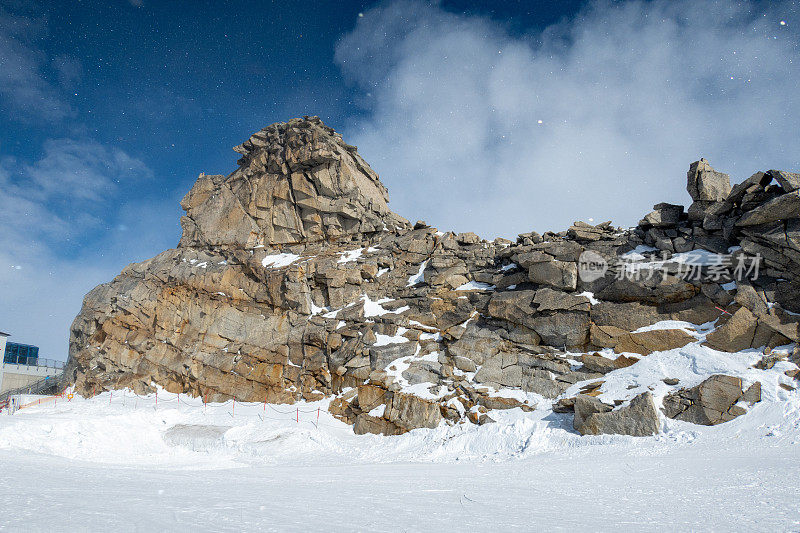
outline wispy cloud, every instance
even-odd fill
[[[404,0],[388,3],[366,12],[357,25],[337,46],[336,59],[345,73],[361,88],[367,115],[349,126],[348,135],[389,186],[393,208],[409,218],[423,218],[446,229],[475,230],[488,236],[564,229],[575,219],[613,219],[617,224],[634,224],[656,201],[686,202],[684,174],[690,162],[702,156],[740,180],[759,169],[800,167],[800,128],[800,81],[797,8],[790,1],[761,4],[684,0],[675,1],[594,3],[575,18],[536,34],[515,37],[487,18],[451,13],[428,3]]]
[[[129,262],[144,259],[174,244],[179,236],[177,198],[167,193],[163,199],[145,200],[136,191],[154,175],[145,162],[116,147],[102,144],[89,137],[74,138],[75,132],[87,130],[76,118],[67,97],[81,83],[82,71],[80,62],[72,56],[62,54],[50,56],[42,45],[48,38],[47,19],[34,13],[38,7],[20,3],[12,14],[0,7],[0,118],[8,124],[23,121],[53,137],[32,148],[40,153],[30,160],[13,156],[7,146],[0,153],[0,327],[13,334],[13,340],[38,344],[44,357],[66,359],[70,325],[80,308],[83,296],[97,284],[109,281]]]
[[[68,56],[49,58],[33,43],[46,37],[47,31],[46,21],[42,18],[10,13],[0,8],[0,109],[5,108],[5,113],[9,118],[17,120],[42,119],[49,121],[56,121],[72,114],[73,110],[62,94],[62,87],[53,82],[49,78],[58,78],[62,83],[73,82],[80,74],[80,64],[76,59]]]
[[[58,139],[45,141],[42,158],[30,163],[20,162],[10,157],[0,158],[0,187],[4,194],[0,196],[0,225],[5,229],[0,236],[0,246],[13,250],[19,250],[39,243],[51,247],[58,247],[65,239],[76,238],[97,225],[118,198],[116,193],[121,182],[150,178],[153,174],[143,162],[118,149],[108,147],[89,140]],[[21,249],[20,243],[27,243]]]
[[[128,262],[145,258],[177,241],[175,198],[148,203],[137,198],[127,201],[123,195],[126,188],[151,178],[153,173],[143,162],[116,148],[104,146],[90,140],[61,139],[45,141],[42,157],[27,163],[10,157],[0,157],[0,290],[3,304],[0,308],[0,324],[19,341],[26,341],[40,345],[44,356],[64,359],[66,355],[70,324],[79,310],[84,295],[97,284],[108,281]],[[164,228],[176,227],[174,235],[164,235]]]
[[[86,200],[97,201],[113,192],[121,182],[151,177],[153,172],[140,160],[132,157],[120,149],[111,148],[92,141],[78,141],[70,139],[47,140],[44,144],[44,156],[33,164],[23,166],[22,173],[29,178],[30,185],[53,200],[60,199],[71,202],[75,200]]]

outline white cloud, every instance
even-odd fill
[[[41,154],[30,162],[0,153],[0,329],[12,334],[11,340],[40,345],[42,358],[66,359],[70,324],[80,309],[83,296],[97,284],[109,281],[129,262],[144,259],[178,242],[178,199],[170,192],[163,199],[148,201],[143,199],[136,186],[153,175],[145,163],[121,150],[83,139],[49,139],[42,143]],[[81,82],[81,62],[68,55],[49,56],[42,51],[41,43],[47,39],[46,18],[31,16],[37,7],[18,4],[17,9],[27,14],[12,14],[0,7],[0,116],[10,122],[29,121],[38,125],[51,124],[72,115],[73,110],[64,97],[65,92],[73,90]],[[80,124],[71,124],[70,131],[85,130]]]
[[[658,201],[688,202],[684,176],[690,162],[704,156],[738,182],[758,169],[800,167],[800,115],[800,79],[796,8],[789,2],[774,2],[762,8],[749,4],[664,0],[653,2],[595,3],[578,17],[537,34],[514,37],[489,19],[451,13],[426,3],[406,1],[388,3],[367,12],[337,46],[336,58],[343,70],[363,91],[367,116],[350,125],[346,134],[389,186],[393,208],[410,219],[422,218],[445,229],[476,230],[487,236],[565,229],[575,219],[613,220],[617,224],[632,225]]]

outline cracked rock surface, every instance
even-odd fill
[[[330,412],[354,425],[356,433],[397,434],[442,423],[492,423],[491,409],[536,408],[535,398],[580,411],[580,432],[650,435],[660,427],[651,396],[644,396],[616,409],[591,402],[594,384],[576,399],[562,397],[570,386],[634,364],[654,351],[677,349],[697,339],[678,328],[646,328],[664,320],[720,324],[704,342],[720,351],[797,343],[800,303],[800,222],[796,198],[799,175],[769,170],[731,187],[729,178],[702,160],[691,165],[687,185],[694,202],[686,213],[681,205],[659,204],[633,229],[577,222],[564,232],[526,233],[514,239],[483,240],[473,233],[444,233],[421,222],[413,225],[389,210],[387,190],[356,150],[314,116],[270,125],[234,149],[243,156],[230,176],[201,176],[183,200],[182,235],[177,247],[124,269],[115,279],[90,291],[71,329],[69,375],[82,395],[127,387],[141,393],[159,387],[208,399],[283,403],[332,397]],[[682,277],[686,253],[712,254],[729,252],[745,266],[762,257],[759,274],[732,281],[732,270],[700,266],[697,280]],[[677,395],[667,414],[704,423],[734,415],[736,405],[712,400],[720,415],[708,416],[706,388]],[[658,268],[658,275],[628,279],[616,264],[635,256],[645,268]],[[611,267],[597,276],[582,276],[582,258],[589,250]]]

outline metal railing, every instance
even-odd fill
[[[66,386],[66,377],[64,373],[54,376],[50,376],[43,378],[25,386],[0,393],[0,402],[6,401],[9,397],[21,394],[41,394],[47,392],[54,392],[58,391]]]
[[[26,366],[44,367],[58,369],[63,369],[66,363],[63,361],[33,357],[19,356],[7,355],[2,362],[5,364],[14,364]]]

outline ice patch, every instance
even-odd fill
[[[669,261],[678,263],[704,266],[713,265],[722,265],[725,256],[701,249],[700,249],[674,254]]]
[[[311,316],[317,315],[322,313],[324,312],[328,313],[329,309],[325,307],[319,307],[314,304],[313,300],[312,299],[310,303],[311,311]]]
[[[393,344],[397,344],[402,343],[409,342],[409,338],[403,337],[399,330],[404,328],[399,328],[398,333],[392,336],[388,335],[380,334],[376,334],[377,340],[373,346],[383,346]]]
[[[385,412],[386,405],[385,404],[381,404],[373,409],[367,413],[371,416],[379,418],[383,416]]]
[[[596,305],[600,303],[601,302],[594,297],[594,293],[586,291],[578,295],[583,296],[587,298],[592,305]]]
[[[644,261],[646,258],[644,254],[647,253],[659,252],[658,248],[653,247],[644,245],[639,245],[632,250],[621,255],[624,259],[631,261]]]

